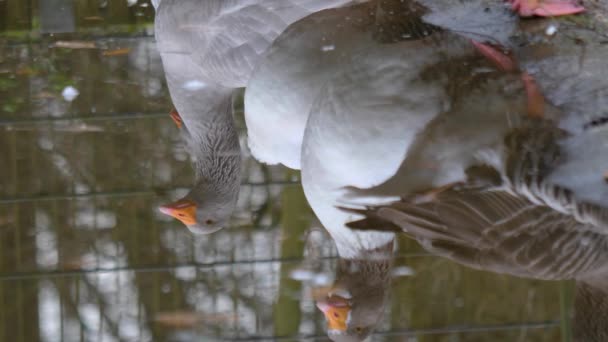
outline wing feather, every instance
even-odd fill
[[[399,202],[377,210],[377,216],[401,227],[410,235],[419,241],[423,247],[432,252],[474,268],[501,272],[515,275],[545,279],[563,279],[574,278],[591,271],[608,262],[607,257],[608,235],[600,233],[602,230],[587,223],[580,223],[571,215],[555,211],[549,206],[532,202],[524,197],[493,189],[459,189],[442,192],[434,201],[422,203]]]

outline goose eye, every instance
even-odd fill
[[[355,330],[357,333],[361,333],[363,331],[362,327],[356,327]]]
[[[214,221],[210,219],[209,219],[205,221],[205,224],[210,225],[214,224]]]

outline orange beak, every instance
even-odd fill
[[[318,301],[316,305],[318,309],[322,311],[327,321],[328,329],[329,330],[339,331],[343,332],[347,330],[347,323],[348,315],[351,310],[351,306],[348,300],[336,295],[332,295],[326,299]]]
[[[172,203],[160,206],[159,209],[162,213],[173,217],[179,220],[186,225],[191,225],[196,224],[196,203],[190,200],[185,199],[181,199]]]
[[[183,126],[183,122],[179,114],[175,108],[171,110],[169,114],[171,118],[179,130]]]

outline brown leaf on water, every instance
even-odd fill
[[[33,69],[28,66],[24,66],[17,69],[15,73],[18,75],[23,75],[28,76],[33,75],[37,73],[37,71]]]
[[[176,311],[172,312],[161,312],[155,315],[154,320],[157,323],[164,326],[176,328],[189,328],[193,327],[199,323],[202,319],[201,314],[196,312],[180,311]]]
[[[102,53],[104,57],[105,56],[117,56],[126,55],[130,52],[130,48],[119,48],[121,49],[107,50]]]
[[[94,268],[95,264],[92,260],[88,260],[79,256],[77,257],[70,258],[68,259],[60,262],[60,268],[64,270],[80,270],[90,268]]]
[[[42,99],[48,99],[54,98],[58,97],[54,94],[50,92],[46,91],[42,91],[35,95],[35,98]]]
[[[97,48],[94,41],[58,41],[53,44],[53,47],[59,48],[78,49],[95,49]]]
[[[238,320],[238,314],[233,312],[231,313],[221,313],[205,314],[203,320],[204,322],[209,323],[223,323],[234,322]]]
[[[15,220],[14,216],[0,216],[0,226],[2,226],[12,224],[16,221]]]
[[[104,19],[102,17],[98,16],[88,16],[83,18],[85,19],[83,20],[92,21],[103,21]]]
[[[193,311],[173,311],[169,312],[160,312],[155,315],[153,321],[164,326],[178,329],[182,328],[192,328],[198,325],[206,323],[219,323],[232,322],[237,319],[237,315],[233,313],[219,313],[209,314]]]

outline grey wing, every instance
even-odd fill
[[[525,277],[544,279],[568,279],[585,275],[608,261],[608,236],[580,223],[570,216],[556,211],[544,205],[534,204],[526,199],[498,190],[448,190],[438,196],[435,201],[418,204],[400,202],[378,209],[377,215],[401,227],[428,251],[474,268]]]

